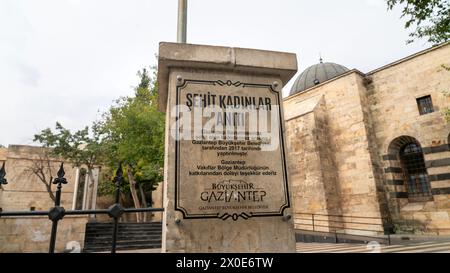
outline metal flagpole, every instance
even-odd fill
[[[178,15],[177,36],[177,42],[180,43],[186,43],[187,31],[187,0],[179,0],[178,3]]]

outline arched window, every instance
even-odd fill
[[[409,143],[400,148],[400,159],[402,167],[406,185],[408,192],[408,198],[415,197],[427,197],[431,195],[430,185],[427,172],[425,165],[423,153],[421,148],[418,143]]]

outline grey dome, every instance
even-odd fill
[[[303,91],[309,88],[341,75],[350,70],[349,69],[341,65],[333,63],[328,62],[324,63],[321,62],[311,66],[304,70],[298,77],[294,83],[292,87],[289,96]]]

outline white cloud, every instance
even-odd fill
[[[382,7],[386,9],[387,5],[386,7],[386,1],[384,0],[364,0],[364,2],[368,5],[372,7],[380,7],[380,8]]]
[[[74,5],[79,5],[81,2],[81,0],[67,0],[69,4]]]

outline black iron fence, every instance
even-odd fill
[[[55,206],[46,211],[2,211],[0,207],[0,217],[11,216],[48,216],[49,220],[52,221],[52,226],[49,245],[49,253],[54,253],[58,226],[58,222],[68,215],[77,215],[106,214],[113,219],[114,225],[112,236],[111,254],[116,252],[119,218],[125,213],[148,212],[163,212],[164,208],[125,208],[120,205],[120,187],[124,180],[121,163],[112,182],[115,184],[115,203],[107,209],[81,210],[65,210],[64,207],[60,206],[61,200],[62,185],[67,184],[63,163],[61,163],[57,176],[52,183],[57,185],[54,205]],[[4,162],[1,169],[0,167],[0,186],[8,184],[6,177],[5,165]]]
[[[329,233],[334,234],[336,243],[338,242],[338,235],[352,235],[356,236],[376,238],[385,240],[387,244],[391,244],[391,235],[394,234],[393,225],[389,224],[391,221],[387,218],[363,216],[340,215],[322,214],[300,213],[296,213],[295,220],[296,229],[299,230]]]

